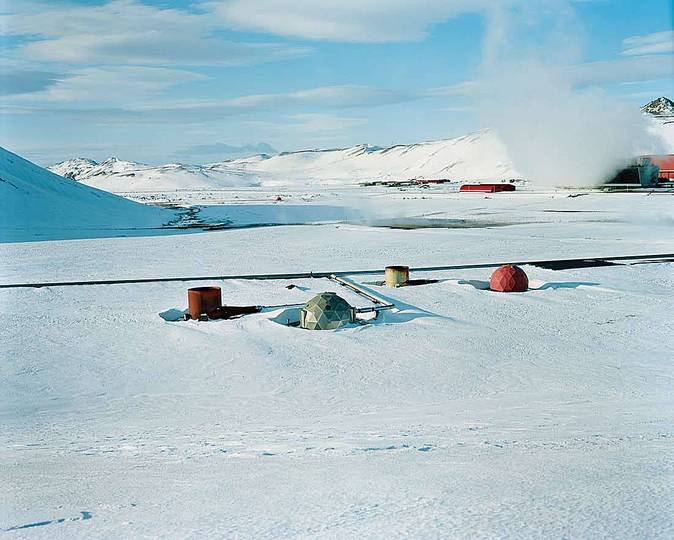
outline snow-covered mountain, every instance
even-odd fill
[[[49,170],[66,178],[78,179],[88,173],[90,170],[99,164],[95,161],[87,158],[74,158],[69,160],[59,163],[49,168]]]
[[[211,171],[206,167],[174,163],[158,166],[153,166],[131,161],[126,161],[112,157],[100,163],[80,158],[68,160],[49,167],[49,170],[67,178],[71,178],[88,185],[112,192],[155,191],[153,190],[170,191],[185,189],[214,189],[255,184],[253,179],[240,177],[227,171],[223,172]]]
[[[204,165],[186,165],[175,163],[159,166],[152,166],[122,161],[112,158],[101,163],[80,159],[66,161],[48,168],[59,174],[108,191],[119,192],[188,189],[210,189],[256,185],[275,186],[313,184],[352,184],[366,181],[446,178],[459,181],[468,180],[497,180],[517,177],[503,145],[492,131],[484,130],[457,138],[384,148],[361,145],[348,148],[291,152],[271,156],[263,154]]]
[[[97,176],[109,176],[114,174],[118,174],[122,175],[129,171],[133,171],[146,166],[140,163],[121,160],[115,157],[111,157],[100,163],[88,158],[76,158],[64,161],[47,168],[51,171],[62,176],[80,181]]]
[[[136,203],[60,176],[38,166],[0,147],[0,198],[3,202],[3,211],[0,218],[0,242],[96,237],[105,236],[118,236],[122,234],[134,234],[133,230],[159,227],[174,216],[169,210]],[[86,160],[78,160],[78,166],[86,168]]]
[[[663,96],[653,100],[647,104],[642,107],[642,111],[649,114],[656,116],[665,117],[670,116],[674,116],[674,101],[673,101],[666,97]]]
[[[460,180],[473,179],[503,179],[518,176],[513,169],[504,147],[492,131],[486,130],[457,138],[407,145],[398,145],[387,148],[381,148],[362,145],[344,149],[305,151],[284,153],[265,159],[237,160],[225,165],[237,167],[245,171],[272,176],[294,178],[301,181],[341,182],[371,180],[398,180],[443,178]],[[210,167],[220,168],[217,164]]]

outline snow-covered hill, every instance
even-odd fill
[[[240,160],[230,163],[244,170],[280,179],[284,177],[310,183],[314,181],[329,182],[344,182],[370,180],[406,180],[416,178],[444,178],[460,180],[475,179],[503,179],[516,177],[517,173],[513,169],[504,147],[492,131],[486,130],[458,138],[407,145],[397,145],[385,149],[361,145],[345,149],[306,151],[280,154],[267,159]]]
[[[0,199],[4,205],[0,222],[0,242],[110,236],[118,236],[122,234],[134,234],[134,230],[160,227],[174,215],[168,210],[136,203],[60,176],[42,168],[0,147]],[[85,160],[78,160],[81,167],[86,165]]]
[[[351,184],[375,180],[398,180],[444,178],[458,180],[510,179],[518,176],[511,164],[505,148],[492,131],[485,130],[457,138],[384,148],[360,145],[349,148],[292,152],[269,156],[265,154],[204,165],[186,165],[175,163],[159,166],[151,166],[130,162],[123,162],[114,158],[98,163],[80,158],[63,162],[49,168],[54,172],[105,190],[116,192],[192,189],[214,189],[226,187],[245,187],[253,185],[278,186],[304,184]]]

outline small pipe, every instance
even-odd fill
[[[377,312],[392,309],[396,306],[393,304],[386,304],[384,305],[373,306],[369,307],[355,308],[354,309],[356,313],[366,313]]]
[[[333,274],[328,278],[348,288],[367,299],[383,308],[388,309],[395,307],[393,304],[362,288],[361,286],[347,278],[337,276]]]
[[[287,308],[304,306],[307,302],[302,302],[300,303],[279,304],[277,305],[261,305],[256,307],[258,307],[262,309],[274,309]]]

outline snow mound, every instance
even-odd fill
[[[136,203],[62,177],[38,166],[0,147],[0,197],[3,202],[2,219],[0,223],[0,242],[81,238],[133,234],[134,230],[159,228],[173,217],[173,213],[168,210]],[[79,167],[86,167],[87,159],[76,160]]]
[[[457,138],[384,148],[374,147],[364,144],[348,148],[286,152],[271,156],[260,154],[246,158],[224,161],[201,166],[173,163],[156,167],[117,161],[110,167],[110,160],[84,168],[79,160],[72,160],[50,167],[52,171],[102,189],[116,192],[212,189],[231,187],[313,185],[344,185],[376,180],[447,179],[459,181],[472,180],[501,180],[519,177],[508,157],[505,147],[492,131],[485,130]]]

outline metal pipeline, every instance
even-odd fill
[[[172,282],[234,280],[286,280],[308,278],[328,278],[332,275],[344,276],[349,275],[368,275],[384,273],[384,269],[363,269],[334,272],[309,272],[256,274],[171,277],[153,278],[111,279],[51,282],[37,282],[0,284],[1,289],[105,285],[134,284]],[[442,266],[410,267],[410,272],[424,272],[475,269],[494,268],[509,264],[520,266],[528,265],[549,267],[555,265],[579,263],[586,267],[602,266],[611,261],[641,261],[650,263],[669,262],[674,262],[674,253],[667,254],[654,254],[638,255],[591,257],[575,259],[530,260],[446,265]]]

